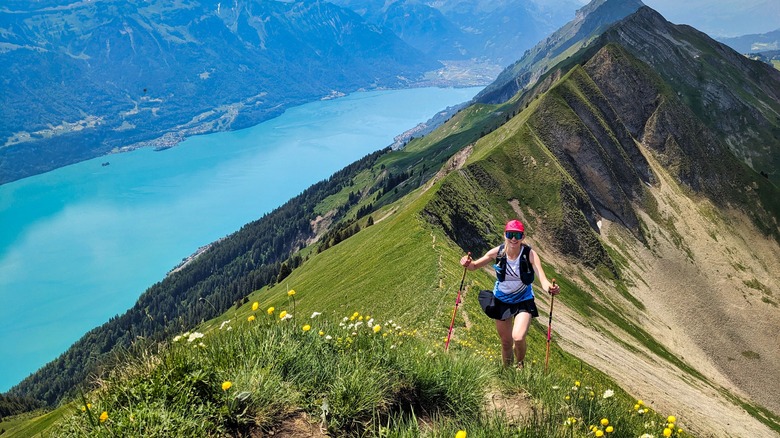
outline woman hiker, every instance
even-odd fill
[[[549,282],[542,268],[539,256],[531,247],[523,243],[524,237],[524,225],[518,220],[510,220],[505,227],[505,243],[491,249],[479,259],[471,260],[469,256],[464,256],[459,262],[468,270],[476,270],[495,260],[497,280],[493,290],[482,290],[479,295],[480,304],[487,315],[496,320],[496,328],[501,341],[503,362],[505,366],[511,365],[513,352],[519,369],[523,367],[527,348],[526,337],[532,319],[539,316],[534,300],[533,286],[534,274],[538,275],[542,289],[554,296],[560,292],[559,287]]]

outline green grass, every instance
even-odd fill
[[[272,431],[297,413],[305,412],[333,436],[415,436],[450,437],[462,429],[471,437],[513,436],[524,437],[550,436],[581,437],[592,436],[591,426],[606,430],[600,419],[607,418],[616,430],[613,436],[636,436],[647,431],[646,420],[663,423],[655,412],[630,408],[637,403],[600,373],[558,351],[553,355],[551,372],[545,373],[541,361],[532,361],[524,371],[501,367],[464,342],[454,344],[447,354],[439,345],[434,345],[424,331],[358,312],[282,318],[280,309],[269,312],[258,305],[247,313],[255,318],[222,320],[209,331],[184,333],[164,345],[127,352],[119,365],[100,381],[99,389],[85,394],[81,402],[69,404],[59,413],[60,421],[34,434],[59,437],[144,436],[204,437],[209,436],[244,436]],[[505,398],[531,399],[522,418],[507,422],[503,411],[490,409],[488,394],[502,394]],[[303,293],[296,291],[288,301],[303,300]],[[10,430],[8,436],[28,436],[24,433]],[[539,344],[531,352],[539,357]]]

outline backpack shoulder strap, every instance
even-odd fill
[[[497,261],[502,258],[504,258],[506,257],[505,248],[505,243],[504,245],[503,243],[499,245],[499,249],[496,258]]]

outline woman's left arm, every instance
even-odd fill
[[[553,295],[557,295],[560,291],[558,284],[554,285],[549,282],[542,267],[540,258],[536,252],[531,248],[530,256],[533,268],[537,275],[539,279],[542,289],[543,290]]]

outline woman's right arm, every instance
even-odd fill
[[[469,255],[461,257],[460,264],[467,269],[472,271],[480,268],[495,260],[498,253],[499,247],[497,246],[488,251],[487,253],[478,259],[474,260],[470,259]]]

